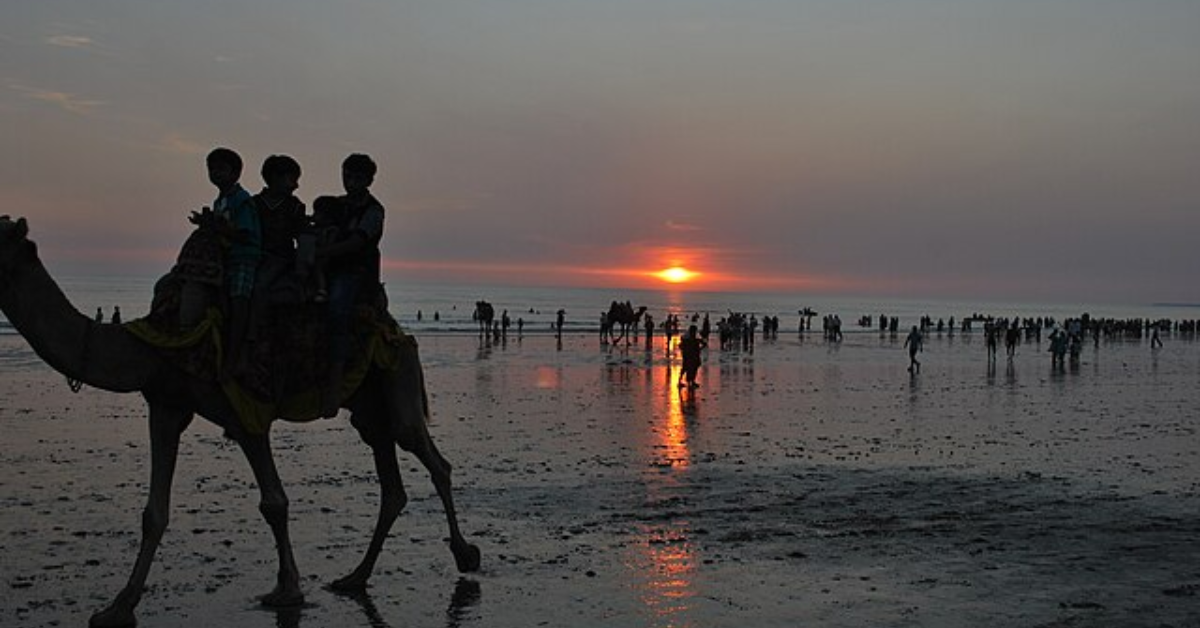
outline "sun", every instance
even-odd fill
[[[674,266],[655,273],[655,276],[664,281],[671,283],[685,283],[697,277],[700,274],[678,266]]]

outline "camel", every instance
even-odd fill
[[[261,492],[260,511],[273,532],[279,563],[276,587],[260,599],[266,606],[283,607],[301,604],[304,598],[288,532],[288,501],[272,456],[269,433],[251,434],[244,429],[218,383],[184,373],[154,349],[118,325],[99,323],[75,310],[40,261],[25,220],[0,216],[0,309],[43,361],[69,378],[109,392],[140,392],[148,404],[152,467],[148,500],[143,513],[141,543],[130,578],[110,604],[90,617],[91,627],[135,626],[135,614],[156,550],[168,525],[170,493],[181,435],[196,414],[218,425],[238,443],[249,463]],[[415,454],[427,469],[444,507],[450,531],[450,547],[460,572],[476,571],[480,564],[480,550],[464,538],[459,529],[452,496],[451,467],[434,446],[427,429],[428,403],[416,344],[400,349],[400,365],[393,371],[374,367],[357,391],[343,401],[363,441],[371,448],[381,488],[381,506],[370,542],[360,563],[347,575],[328,585],[335,591],[352,592],[364,590],[391,527],[407,502],[394,446]]]
[[[620,333],[611,341],[615,344],[624,338],[629,345],[628,333],[631,328],[635,328],[646,310],[647,306],[641,306],[635,311],[630,303],[621,303],[613,301],[607,314],[607,321],[611,328],[615,330],[619,327]]]
[[[477,301],[473,316],[473,320],[477,321],[479,326],[479,333],[481,337],[485,335],[491,336],[494,323],[494,307],[489,303],[485,301]]]

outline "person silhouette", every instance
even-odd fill
[[[903,345],[909,349],[910,363],[908,369],[909,373],[920,372],[920,363],[916,358],[916,354],[923,351],[923,339],[922,334],[917,326],[913,326]]]
[[[685,386],[684,380],[687,380],[686,387],[691,388],[699,387],[695,380],[701,363],[701,349],[704,343],[698,335],[698,327],[693,324],[689,328],[686,334],[679,342],[682,365],[678,385],[681,388]]]
[[[243,167],[241,156],[229,148],[219,147],[212,150],[206,158],[209,181],[217,188],[218,194],[211,208],[228,233],[229,246],[225,254],[224,289],[230,305],[226,314],[228,329],[225,351],[226,361],[222,368],[221,378],[226,379],[239,367],[250,322],[250,309],[257,268],[262,255],[261,222],[252,197],[239,183]]]
[[[114,324],[121,324],[122,320],[119,306],[114,306],[111,321]]]
[[[301,176],[301,167],[295,159],[286,155],[271,155],[264,160],[260,172],[266,187],[252,198],[259,220],[261,239],[261,256],[255,275],[254,286],[251,297],[250,320],[247,330],[247,339],[251,344],[256,341],[260,329],[266,321],[269,307],[269,292],[277,282],[296,269],[296,241],[308,227],[305,206],[294,194]]]
[[[380,242],[383,235],[385,211],[383,205],[369,192],[377,171],[376,163],[367,155],[355,153],[349,156],[342,162],[342,181],[346,194],[340,198],[345,212],[338,227],[337,241],[318,248],[316,258],[326,260],[329,288],[327,325],[330,336],[328,355],[329,365],[326,384],[322,396],[321,415],[328,418],[336,416],[341,402],[340,392],[351,343],[350,318],[361,293],[380,290]]]

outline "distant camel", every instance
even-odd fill
[[[252,469],[261,494],[260,511],[272,530],[279,561],[277,585],[260,600],[267,606],[295,606],[304,602],[288,530],[288,501],[273,460],[268,431],[254,435],[244,428],[216,378],[203,378],[189,373],[120,325],[98,323],[76,311],[39,261],[34,243],[27,239],[27,221],[0,216],[0,309],[44,361],[69,378],[112,392],[140,392],[148,403],[152,463],[148,502],[142,517],[142,540],[131,576],[112,602],[89,619],[92,627],[133,626],[136,622],[134,611],[141,598],[154,555],[168,524],[170,493],[181,435],[196,413],[218,425],[240,446]],[[363,591],[391,528],[407,501],[395,451],[396,444],[417,456],[430,473],[445,510],[450,532],[450,545],[459,571],[476,571],[480,564],[480,550],[465,540],[458,527],[452,495],[449,463],[439,454],[427,430],[429,408],[416,343],[403,343],[399,348],[399,366],[393,370],[373,366],[358,390],[346,392],[342,405],[352,411],[352,423],[373,453],[380,484],[381,506],[369,547],[356,569],[331,584],[337,590]]]
[[[612,341],[615,344],[623,338],[629,343],[628,333],[631,328],[636,326],[647,309],[644,305],[635,311],[630,303],[621,303],[613,301],[607,314],[607,322],[614,331],[619,328],[620,333],[615,335]]]
[[[490,336],[493,328],[495,315],[493,306],[489,303],[485,301],[477,301],[473,316],[473,320],[477,321],[479,328],[479,333],[482,337],[485,333]]]

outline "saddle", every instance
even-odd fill
[[[255,424],[281,416],[294,420],[307,420],[316,417],[319,394],[328,374],[328,335],[326,324],[326,306],[299,298],[294,286],[284,285],[272,292],[269,320],[260,328],[257,341],[247,347],[243,368],[231,374],[230,383],[222,386],[241,415],[256,415]],[[217,381],[226,366],[223,362],[223,313],[221,308],[210,306],[199,323],[187,329],[180,325],[179,310],[187,282],[179,274],[169,273],[157,282],[150,314],[127,325],[127,329],[162,353],[172,364],[196,377]],[[354,391],[371,366],[395,367],[399,346],[414,341],[402,331],[387,311],[386,299],[380,286],[359,303],[352,324],[352,342],[346,368],[345,391]]]

